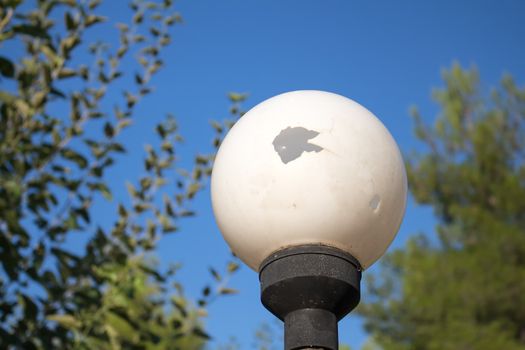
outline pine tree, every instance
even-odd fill
[[[438,222],[435,232],[436,240],[423,235],[411,239],[405,248],[390,253],[383,262],[381,272],[368,280],[369,301],[359,309],[365,320],[366,328],[380,347],[387,349],[449,350],[456,349],[525,349],[525,89],[520,89],[510,76],[503,77],[501,85],[486,96],[480,87],[478,74],[475,69],[464,70],[456,64],[443,73],[445,87],[434,91],[433,97],[442,109],[433,125],[426,125],[416,109],[413,113],[416,135],[424,144],[424,150],[409,157],[407,168],[411,194],[418,203],[432,207]]]

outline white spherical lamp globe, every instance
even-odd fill
[[[276,96],[259,104],[243,116],[227,134],[218,152],[213,169],[211,183],[212,206],[219,229],[235,254],[257,272],[262,261],[275,251],[299,245],[319,244],[337,248],[351,254],[365,270],[384,253],[398,231],[405,211],[407,192],[407,181],[403,160],[395,141],[383,124],[367,109],[346,97],[322,91],[293,91]]]

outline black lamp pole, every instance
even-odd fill
[[[280,250],[272,254],[262,262],[259,271],[259,276],[261,287],[261,301],[266,308],[284,322],[285,350],[313,349],[338,350],[338,335],[337,322],[358,305],[360,297],[361,266],[355,258],[342,250],[322,245],[301,245]]]

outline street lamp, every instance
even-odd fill
[[[403,160],[395,141],[380,121],[369,111],[359,104],[342,96],[322,91],[295,91],[276,96],[261,103],[244,115],[227,134],[218,152],[213,169],[211,184],[212,205],[219,229],[235,254],[251,268],[259,273],[262,304],[285,323],[285,349],[338,349],[337,323],[359,303],[361,272],[372,264],[385,252],[398,230],[405,212],[407,183]]]

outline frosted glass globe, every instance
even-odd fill
[[[243,116],[227,134],[218,152],[213,169],[211,183],[212,206],[219,229],[235,254],[257,272],[262,261],[275,251],[292,246],[307,244],[322,244],[338,248],[352,254],[366,269],[383,254],[397,233],[405,211],[407,191],[407,180],[402,156],[391,134],[373,114],[361,105],[343,96],[321,91],[293,91],[276,96],[259,104]]]

